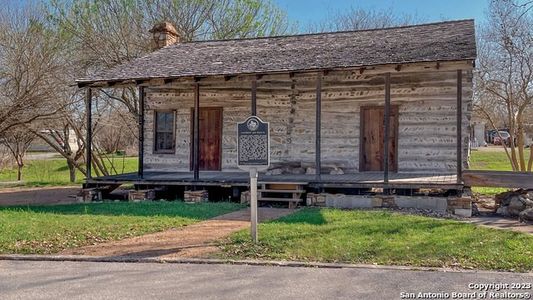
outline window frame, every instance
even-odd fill
[[[176,148],[176,110],[164,109],[157,109],[159,110],[154,110],[153,119],[153,153],[156,154],[175,154]],[[157,149],[157,143],[158,145],[157,136],[157,132],[158,134],[157,127],[158,113],[172,113],[173,118],[172,123],[172,149]]]

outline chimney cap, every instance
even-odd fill
[[[152,33],[161,32],[170,33],[176,36],[180,36],[179,35],[174,25],[171,23],[167,21],[159,23],[158,23],[152,27],[154,28],[148,31]]]

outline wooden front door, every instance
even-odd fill
[[[222,108],[218,107],[207,107],[203,108],[200,108],[199,123],[199,170],[221,170],[221,155],[222,133]],[[194,139],[194,109],[192,109],[191,114],[191,171],[193,168],[193,155],[192,155],[194,147],[193,143]]]
[[[367,107],[361,107],[361,113],[360,124],[361,128],[360,171],[384,171],[384,166],[383,162],[384,154],[384,107],[380,106],[371,106]],[[390,117],[389,148],[389,170],[393,172],[397,171],[397,149],[398,127],[398,106],[391,106]]]

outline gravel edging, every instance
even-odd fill
[[[526,273],[503,271],[481,270],[454,268],[432,267],[399,266],[387,265],[361,264],[308,262],[292,261],[254,260],[211,259],[185,258],[146,258],[126,256],[118,256],[114,257],[98,256],[68,255],[29,255],[10,254],[6,255],[0,255],[0,261],[44,261],[89,262],[114,263],[157,263],[162,264],[166,263],[171,264],[219,264],[261,266],[292,267],[323,268],[333,268],[338,269],[342,268],[361,269],[396,270],[415,271],[453,272],[458,273],[477,273],[518,274],[528,275],[533,277],[533,272],[524,272]]]

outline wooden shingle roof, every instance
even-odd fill
[[[468,60],[474,60],[476,56],[474,20],[461,20],[417,25],[379,29],[285,36],[245,39],[191,42],[174,44],[127,63],[112,68],[77,80],[79,85],[101,82],[117,82],[129,80],[143,80],[157,78],[174,78],[196,76],[200,77],[218,75],[257,74],[280,72],[291,72],[311,70],[322,70],[390,64]]]

